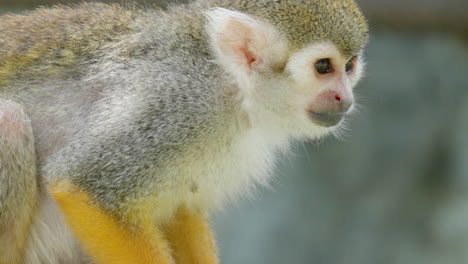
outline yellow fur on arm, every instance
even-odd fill
[[[50,188],[52,195],[65,215],[66,221],[75,235],[80,241],[83,247],[96,263],[101,264],[174,264],[171,256],[169,247],[161,232],[157,229],[155,225],[143,226],[138,226],[134,232],[121,225],[113,218],[91,203],[87,194],[72,187],[64,188],[58,185]]]
[[[208,222],[202,215],[188,211],[186,208],[181,208],[170,222],[164,225],[162,229],[168,240],[172,248],[173,256],[177,264],[215,264],[219,263],[214,238]]]

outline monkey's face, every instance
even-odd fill
[[[305,123],[301,127],[307,131],[306,133],[324,133],[323,129],[318,129],[315,127],[323,127],[332,130],[340,126],[345,118],[350,115],[355,105],[353,93],[353,88],[362,76],[364,66],[363,59],[360,54],[354,54],[350,56],[345,56],[333,43],[319,42],[310,45],[294,53],[289,58],[285,70],[285,75],[288,80],[289,89],[290,93],[296,94],[295,99],[291,106],[301,120],[298,122]]]
[[[269,59],[255,66],[252,76],[253,82],[252,87],[247,96],[245,108],[251,118],[253,126],[263,126],[269,131],[273,131],[301,138],[316,138],[335,131],[339,132],[346,120],[355,107],[353,88],[362,76],[364,66],[363,59],[360,54],[345,56],[334,44],[326,42],[317,42],[297,51],[288,53],[288,47],[283,45],[284,49],[283,54],[290,54],[284,58]],[[284,65],[277,69],[277,65]]]
[[[239,12],[222,9],[217,9],[207,14],[212,21],[209,32],[219,64],[232,76],[243,99],[242,107],[248,115],[252,126],[261,128],[271,134],[298,137],[316,138],[340,128],[343,121],[354,108],[353,88],[361,77],[363,69],[363,63],[360,54],[345,55],[339,48],[330,41],[317,41],[306,46],[299,50],[291,48],[287,39],[281,32],[272,25],[261,21]]]

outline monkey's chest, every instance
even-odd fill
[[[265,184],[271,174],[275,157],[274,146],[265,141],[259,136],[253,133],[235,141],[234,143],[224,149],[220,148],[212,152],[208,151],[194,162],[187,161],[183,162],[184,166],[179,166],[175,173],[171,176],[175,183],[174,187],[162,192],[158,193],[156,201],[159,206],[155,212],[158,218],[162,219],[168,217],[173,214],[178,207],[185,206],[190,209],[205,212],[221,207],[226,200],[235,200],[252,192],[256,184]]]

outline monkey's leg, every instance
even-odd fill
[[[191,212],[185,208],[181,208],[177,213],[175,219],[174,219],[163,227],[163,231],[168,239],[173,250],[173,255],[177,264],[215,264],[219,263],[217,255],[217,251],[214,238],[208,222],[200,213]]]
[[[53,184],[49,189],[54,199],[56,200],[65,216],[67,222],[74,234],[80,241],[83,247],[96,263],[101,264],[172,264],[173,262],[167,242],[160,231],[152,223],[143,224],[136,226],[129,227],[119,223],[116,218],[108,214],[91,202],[89,197],[85,192],[81,191],[67,183],[67,184]]]
[[[21,106],[9,100],[0,100],[0,264],[6,264],[21,263],[25,242],[28,236],[31,222],[36,209],[38,198],[38,187],[36,169],[36,160],[34,148],[34,142],[31,125],[29,120],[23,111]]]

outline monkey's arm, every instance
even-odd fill
[[[160,230],[154,225],[144,221],[137,225],[132,227],[119,223],[118,218],[112,216],[107,213],[91,202],[89,196],[84,192],[69,184],[57,184],[50,186],[49,190],[64,214],[67,222],[74,234],[80,241],[83,247],[96,263],[101,264],[169,264],[173,263],[169,247]]]
[[[23,252],[37,205],[38,189],[36,170],[36,160],[32,130],[29,119],[23,111],[22,107],[10,100],[4,100],[0,99],[0,246],[0,264],[21,263]]]
[[[167,237],[173,250],[173,255],[177,264],[214,264],[219,263],[216,252],[216,248],[214,238],[208,222],[202,214],[190,211],[185,208],[180,208],[174,219],[163,227],[163,231]]]

